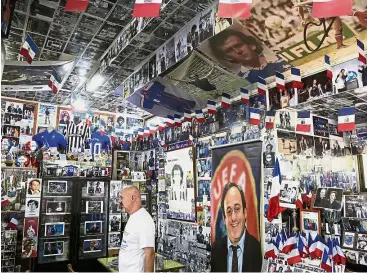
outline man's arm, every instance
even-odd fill
[[[145,255],[144,266],[144,271],[147,272],[154,272],[154,268],[155,252],[153,247],[148,247],[144,248]]]

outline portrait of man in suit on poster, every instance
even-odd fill
[[[227,235],[215,241],[212,247],[211,268],[211,272],[260,272],[261,270],[263,256],[262,255],[260,242],[246,230],[246,226],[247,220],[251,221],[251,219],[247,219],[247,213],[245,196],[244,192],[240,186],[230,181],[224,188],[220,204],[227,233]]]

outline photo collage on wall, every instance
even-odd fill
[[[109,212],[109,226],[108,245],[108,249],[119,249],[121,241],[121,227],[124,225],[122,224],[127,222],[127,213],[121,213],[121,210],[119,206],[120,191],[122,187],[122,181],[110,181],[110,198],[109,205],[110,203]]]

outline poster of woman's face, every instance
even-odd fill
[[[195,206],[195,188],[190,186],[194,183],[195,176],[194,171],[193,152],[192,147],[189,147],[173,151],[167,152],[165,171],[166,177],[168,177],[170,184],[167,188],[168,190],[168,206],[167,217],[173,219],[180,219],[184,220],[195,221],[195,210],[193,210],[193,206]]]

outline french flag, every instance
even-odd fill
[[[150,134],[154,134],[152,135],[156,134],[157,130],[157,126],[155,125],[151,125],[150,127],[149,125]]]
[[[357,38],[357,43],[359,55],[358,60],[364,64],[367,64],[367,60],[365,54],[365,50],[364,52],[365,48],[363,42],[362,42],[358,39]]]
[[[276,258],[279,252],[277,248],[272,241],[270,243],[266,243],[265,249],[265,253],[264,257],[267,259],[271,258],[274,259]]]
[[[241,89],[241,101],[246,104],[249,104],[249,98],[250,100],[249,93],[248,89],[242,88]]]
[[[313,0],[312,13],[312,17],[315,18],[326,18],[351,15],[352,13],[352,0]]]
[[[288,254],[287,257],[287,261],[289,265],[292,265],[301,262],[301,257],[300,257],[297,245],[291,245],[293,246],[291,250]],[[291,237],[294,238],[296,237]]]
[[[293,234],[292,236],[288,238],[283,247],[283,248],[282,252],[286,254],[290,252],[295,248],[298,249],[297,247],[298,241],[297,243],[297,239]]]
[[[205,118],[204,118],[202,110],[195,110],[195,112],[198,123],[203,123],[205,122]]]
[[[258,81],[257,85],[258,89],[258,94],[265,95],[266,95],[267,89],[267,85],[265,79],[264,79],[260,77],[258,77]]]
[[[276,81],[276,86],[281,90],[285,90],[285,78],[283,74],[277,71],[275,71]]]
[[[158,126],[158,130],[161,131],[163,131],[165,128],[165,124],[164,123],[160,123]]]
[[[331,79],[333,78],[333,75],[330,62],[330,58],[327,54],[326,56],[325,54],[324,59],[327,69],[327,74],[326,76]]]
[[[282,235],[278,233],[275,238],[274,243],[275,246],[277,247],[278,251],[282,251],[284,246],[284,243],[282,239]]]
[[[143,135],[146,137],[149,137],[150,135],[150,128],[148,127],[144,127],[144,131]]]
[[[351,131],[355,130],[355,117],[356,109],[353,107],[349,107],[345,108],[339,109],[338,114],[338,132]]]
[[[138,137],[143,137],[144,136],[144,132],[145,132],[144,128],[139,128],[138,131]],[[149,131],[149,128],[148,129]]]
[[[173,127],[174,125],[174,120],[173,116],[169,115],[167,116],[166,125],[168,127]]]
[[[303,203],[307,203],[310,204],[312,200],[312,196],[313,197],[311,190],[308,194],[302,194],[302,199]]]
[[[34,58],[39,51],[38,47],[37,46],[28,34],[27,34],[26,38],[21,49],[20,50],[19,54],[25,57],[28,63],[31,64]]]
[[[314,240],[310,246],[309,245],[309,249],[310,255],[312,259],[321,258],[323,253],[324,249],[327,248],[327,247],[323,241],[323,239],[317,234]]]
[[[54,94],[57,94],[60,88],[61,84],[61,80],[60,76],[55,72],[57,71],[53,71],[51,75],[49,80],[48,85]]]
[[[297,197],[296,204],[295,202],[296,207],[302,209],[303,207],[303,202],[301,193],[299,192]]]
[[[280,166],[278,158],[276,160],[275,166],[273,170],[272,184],[270,197],[269,198],[269,202],[267,214],[267,218],[270,222],[271,221],[276,218],[276,216],[280,213],[286,209],[281,207],[280,208],[279,202],[280,196],[281,180],[281,173]]]
[[[174,125],[177,127],[181,127],[181,116],[177,114],[175,114],[174,117]]]
[[[161,140],[161,146],[164,148],[168,147],[167,146],[166,142],[164,141],[166,140]]]
[[[303,111],[297,113],[297,122],[296,131],[299,132],[310,132],[311,130],[311,118],[310,111]]]
[[[292,67],[291,70],[292,86],[292,88],[301,88],[303,87],[303,83],[302,82],[300,69]]]
[[[133,135],[136,137],[138,134],[138,130],[134,130],[136,131],[133,131]]]
[[[162,0],[135,0],[135,3],[133,13],[133,17],[158,17],[159,15]]]
[[[192,120],[191,113],[187,112],[184,112],[184,121],[187,122],[191,122]]]
[[[266,129],[274,129],[274,123],[275,115],[275,111],[267,111],[266,114],[266,120],[265,125]]]
[[[208,113],[211,114],[215,114],[217,113],[216,102],[211,100],[207,100],[207,105]]]
[[[307,241],[305,237],[300,234],[298,237],[298,250],[301,257],[306,257],[308,254]]]
[[[333,260],[338,264],[346,265],[346,258],[342,249],[339,244],[338,240],[335,237],[333,240],[333,244],[336,250],[335,256],[334,253],[334,249],[333,252]]]
[[[260,125],[260,109],[256,108],[250,108],[250,124],[255,125]]]
[[[230,108],[231,102],[231,97],[228,93],[224,93],[223,91],[222,96],[221,107],[224,108]]]
[[[328,253],[326,249],[324,249],[320,265],[321,268],[328,272],[332,272],[332,266]]]
[[[236,18],[247,19],[250,17],[251,13],[252,0],[219,0],[218,11],[218,17],[225,18]]]

